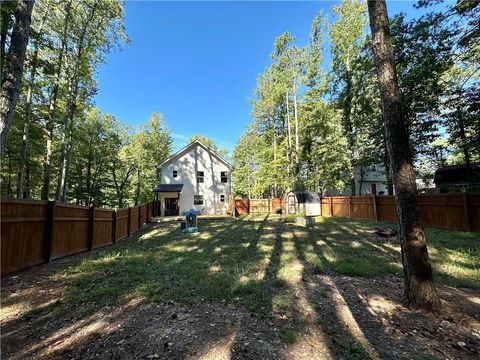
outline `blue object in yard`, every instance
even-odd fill
[[[191,233],[198,232],[199,230],[197,226],[197,216],[201,213],[197,211],[192,209],[190,210],[184,211],[183,214],[185,216],[186,220],[186,224],[185,229],[182,225],[182,232],[187,233]]]

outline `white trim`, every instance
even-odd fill
[[[161,167],[167,164],[176,158],[181,154],[190,148],[197,144],[201,146],[206,150],[216,157],[219,160],[223,163],[232,171],[234,170],[234,167],[227,161],[221,157],[216,153],[198,140],[194,141],[178,151],[163,162],[158,165],[157,164],[157,169],[161,169]]]

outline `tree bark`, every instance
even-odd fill
[[[291,163],[291,131],[290,120],[289,107],[289,103],[288,90],[285,95],[286,103],[286,110],[287,130],[287,141],[288,147],[287,162],[288,160],[287,168],[290,173]]]
[[[387,12],[385,0],[368,0],[368,6],[373,43],[373,49],[382,104],[383,119],[395,190],[396,206],[399,224],[403,266],[405,276],[404,289],[404,298],[406,305],[431,311],[439,308],[440,302],[433,280],[423,225],[420,221],[416,197],[416,182],[409,145],[409,140],[406,120],[400,98]]]
[[[32,10],[34,4],[34,0],[18,0],[16,9],[14,10],[15,23],[13,27],[8,54],[6,56],[3,66],[4,70],[1,82],[0,101],[0,155],[2,155],[7,141],[11,124],[15,111],[16,104],[20,95],[23,69],[29,36]]]
[[[348,142],[350,154],[350,162],[353,173],[350,179],[350,190],[352,196],[356,195],[355,170],[356,165],[355,156],[355,141],[351,117],[352,99],[352,82],[349,62],[347,58],[346,67],[346,80],[345,97],[343,105],[343,120]]]
[[[298,127],[297,96],[297,91],[295,81],[294,79],[293,84],[294,105],[294,107],[295,137],[295,162],[296,166],[295,171],[297,176],[299,169],[298,170],[299,159],[299,152],[300,154],[299,145],[299,136]]]
[[[138,168],[137,171],[137,181],[135,197],[135,206],[137,206],[139,202],[140,190],[141,186],[140,182],[141,182],[140,172],[140,168]]]
[[[49,104],[49,109],[46,127],[47,136],[46,151],[44,161],[44,172],[42,192],[42,200],[48,200],[50,191],[51,166],[53,149],[53,132],[55,119],[56,105],[57,105],[56,101],[58,93],[65,49],[67,39],[71,5],[72,5],[72,0],[70,0],[66,5],[65,10],[66,11],[63,27],[60,51],[56,67]]]
[[[385,136],[384,135],[383,144],[384,148],[384,152],[383,156],[384,162],[385,173],[387,184],[387,194],[389,195],[393,195],[393,184],[391,170],[390,161],[388,152],[388,148],[386,142]]]

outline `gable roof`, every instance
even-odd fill
[[[294,190],[288,194],[292,193],[296,196],[298,203],[316,203],[320,202],[320,194],[315,192],[310,191],[306,191]]]
[[[207,151],[213,155],[215,157],[221,162],[226,165],[229,169],[233,171],[235,169],[234,168],[229,162],[224,159],[211,149],[198,140],[195,140],[183,148],[178,151],[163,162],[158,165],[157,167],[159,170],[163,166],[169,163],[180,156],[187,152],[196,145],[198,145],[202,147]]]

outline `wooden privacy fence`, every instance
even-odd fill
[[[418,195],[418,203],[422,220],[425,226],[446,229],[472,231],[480,231],[480,194],[458,193],[450,194],[424,194]],[[382,221],[397,222],[397,219],[394,196],[373,196],[337,196],[320,198],[321,215],[347,217]],[[278,206],[282,207],[282,213],[286,214],[284,198],[275,198],[273,199],[235,199],[236,215],[243,215],[251,213],[275,213]]]
[[[49,201],[1,199],[1,271],[2,275],[39,264],[46,263],[51,260],[113,244],[117,241],[131,235],[138,230],[154,216],[154,207],[152,202],[133,207],[120,209],[107,209],[66,204]]]
[[[422,221],[425,226],[446,229],[472,231],[480,231],[480,194],[456,193],[450,194],[424,194],[418,195],[418,204]],[[321,198],[321,214],[329,216],[339,216],[380,221],[397,222],[397,217],[394,196],[335,196]]]
[[[235,199],[235,209],[236,215],[245,215],[250,213],[255,214],[259,214],[276,213],[277,208],[280,207],[282,208],[282,213],[285,214],[286,212],[286,203],[284,198],[274,198],[272,199]]]

